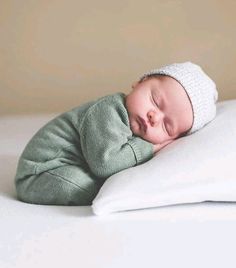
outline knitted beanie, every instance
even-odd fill
[[[148,72],[143,75],[140,79],[140,81],[146,77],[157,74],[162,75],[166,75],[171,77],[178,81],[184,88],[191,102],[192,106],[194,119],[193,120],[193,124],[191,128],[188,133],[188,135],[200,129],[212,120],[213,120],[216,114],[216,102],[218,98],[218,94],[215,83],[205,74],[201,67],[197,65],[190,62],[186,62],[182,63],[176,63],[162,67],[159,69],[155,69]]]

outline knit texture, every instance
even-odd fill
[[[130,128],[128,114],[124,104],[125,95],[121,93],[117,93],[83,105],[62,114],[49,122],[36,133],[29,142],[23,152],[19,160],[15,180],[19,199],[25,202],[47,204],[89,204],[96,194],[92,180],[105,179],[114,174],[125,169],[147,161],[153,156],[153,145],[150,143],[136,136],[134,136]],[[78,200],[78,188],[83,190],[83,194],[90,193],[89,201]],[[63,202],[68,198],[69,202]]]
[[[213,120],[216,114],[216,102],[218,98],[218,94],[215,83],[212,80],[202,69],[201,67],[197,65],[190,62],[183,63],[176,63],[162,67],[159,69],[155,69],[148,72],[143,75],[140,79],[141,80],[145,77],[157,74],[162,75],[166,75],[171,77],[178,81],[184,88],[191,102],[192,107],[193,111],[193,123],[192,127],[188,133],[188,135],[200,129],[212,120]]]

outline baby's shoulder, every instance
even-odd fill
[[[84,122],[91,122],[95,120],[98,121],[104,121],[108,123],[108,122],[116,120],[128,122],[128,115],[127,111],[125,107],[125,94],[123,93],[116,93],[114,94],[105,96],[100,98],[96,101],[88,108],[81,121],[81,126],[82,126]]]
[[[87,111],[87,114],[94,113],[105,113],[117,110],[125,110],[125,94],[123,93],[117,93],[105,96],[104,96],[100,98],[91,105]]]
[[[107,95],[100,98],[95,102],[95,105],[107,105],[111,104],[109,105],[120,104],[124,104],[125,94],[120,92],[119,91],[118,93]]]

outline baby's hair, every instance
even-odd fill
[[[155,77],[156,78],[157,77],[164,76],[166,75],[158,74],[151,74],[146,76],[145,76],[140,79],[139,82],[140,83],[147,79],[149,79]]]

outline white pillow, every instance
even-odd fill
[[[208,201],[236,201],[236,99],[217,103],[217,117],[204,128],[193,134],[176,140],[172,143],[164,148],[154,157],[149,161],[141,165],[124,170],[108,178],[100,190],[93,202],[92,206],[93,212],[97,215],[101,215],[119,211],[138,209],[185,203],[190,203]]]

